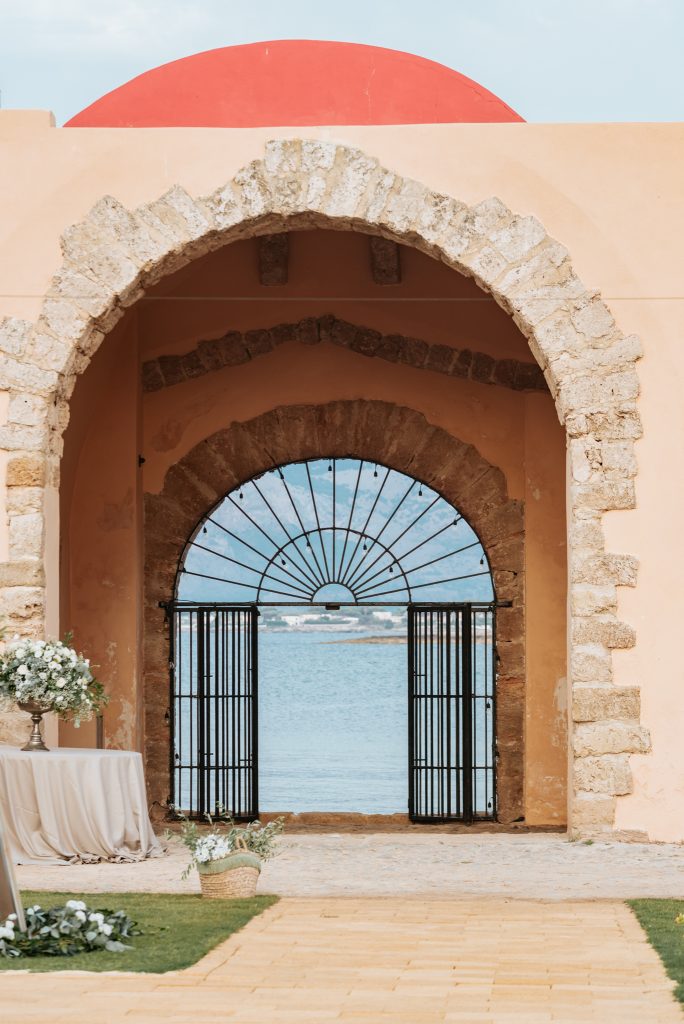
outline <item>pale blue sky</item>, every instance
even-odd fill
[[[684,0],[346,0],[338,5],[325,0],[19,0],[0,0],[0,86],[3,108],[46,108],[54,110],[59,124],[109,90],[149,68],[195,52],[220,46],[279,38],[321,38],[361,42],[414,52],[452,67],[477,80],[504,99],[529,121],[684,121]]]

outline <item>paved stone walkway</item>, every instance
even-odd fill
[[[37,975],[5,974],[0,978],[4,1024],[149,1024],[160,1019],[175,1024],[230,1022],[234,1024],[298,1024],[333,1021],[361,1024],[476,1024],[540,1024],[553,1021],[608,1024],[682,1024],[683,1019],[661,965],[627,906],[616,902],[545,902],[495,900],[378,899],[284,899],[187,971],[162,975],[100,975],[75,972]]]
[[[684,846],[613,843],[569,843],[564,836],[551,834],[505,835],[468,835],[431,832],[427,834],[289,834],[281,841],[282,854],[264,866],[258,890],[292,896],[379,896],[383,895],[468,896],[499,896],[556,900],[599,898],[623,899],[642,896],[684,898]],[[197,891],[199,887],[196,873],[183,883],[179,878],[188,859],[185,849],[174,839],[166,857],[135,864],[106,864],[63,866],[26,866],[16,869],[22,888],[102,892],[129,891]]]

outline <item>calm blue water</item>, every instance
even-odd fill
[[[335,644],[328,641],[360,636],[356,633],[293,633],[262,633],[259,652],[259,724],[260,806],[265,810],[312,811],[361,811],[367,813],[405,812],[407,807],[407,679],[406,644]]]

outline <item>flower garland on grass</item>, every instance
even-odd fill
[[[38,905],[28,908],[25,913],[27,926],[25,931],[18,930],[15,914],[10,915],[0,928],[0,956],[11,958],[39,956],[72,956],[79,953],[103,950],[110,952],[124,952],[132,947],[124,941],[142,933],[124,911],[92,910],[83,901],[69,900],[64,906],[45,910]]]
[[[44,710],[54,711],[62,718],[71,720],[76,726],[98,713],[107,702],[103,687],[92,675],[89,660],[70,647],[71,635],[66,635],[65,642],[14,638],[0,656],[0,709],[4,710],[16,703],[34,702]]]

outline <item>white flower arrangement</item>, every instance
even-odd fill
[[[205,815],[207,822],[214,827],[214,831],[202,832],[196,822],[188,820],[177,808],[169,808],[181,823],[180,834],[181,841],[191,852],[191,860],[181,878],[186,879],[193,869],[202,864],[219,861],[232,853],[246,851],[254,854],[263,861],[276,855],[277,838],[284,830],[284,818],[280,817],[263,826],[258,820],[244,826],[236,825],[231,817],[219,806],[215,815]],[[167,829],[166,838],[171,839],[174,834]]]
[[[56,640],[33,640],[14,637],[0,656],[0,708],[6,709],[15,704],[33,702],[46,711],[53,711],[63,718],[72,720],[76,726],[98,713],[107,701],[103,688],[92,675],[89,660],[78,653],[67,643]]]

